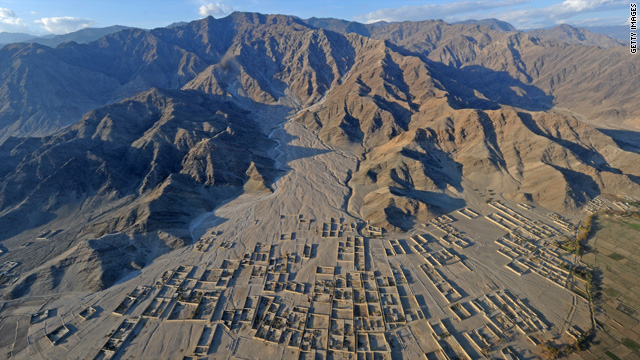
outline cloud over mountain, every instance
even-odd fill
[[[232,12],[233,12],[233,8],[230,6],[220,2],[215,3],[210,3],[203,5],[199,8],[199,14],[202,16],[207,16],[211,15],[220,17]]]
[[[393,8],[386,8],[367,13],[356,17],[357,20],[369,23],[380,21],[389,21],[387,22],[399,21],[433,19],[440,18],[445,19],[454,16],[459,17],[464,14],[473,14],[492,9],[516,5],[528,2],[525,0],[513,0],[497,1],[477,0],[475,1],[459,1],[441,4],[429,4],[417,6],[405,6]]]
[[[80,18],[74,17],[48,17],[39,19],[34,22],[40,25],[44,29],[52,33],[59,34],[63,34],[79,30],[88,27],[96,23],[91,19]]]
[[[442,19],[446,21],[454,21],[475,18],[495,18],[516,24],[520,28],[546,27],[569,22],[582,23],[583,18],[601,16],[603,12],[619,9],[626,9],[628,2],[617,0],[570,0],[546,2],[532,2],[525,0],[507,0],[499,1],[474,0],[470,1],[460,1],[438,4],[430,4],[415,6],[401,6],[381,9],[356,16],[354,20],[370,23],[381,21],[393,22],[402,21],[413,21],[429,19]],[[617,16],[614,22],[620,22]]]
[[[620,8],[626,8],[629,2],[617,0],[565,0],[565,1],[544,7],[538,8],[532,8],[514,9],[492,13],[491,16],[499,18],[506,21],[521,25],[516,27],[542,27],[564,23],[568,23],[577,17],[583,14],[590,14],[594,16],[598,16],[604,11]],[[582,24],[583,20],[577,21]]]

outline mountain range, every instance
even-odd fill
[[[36,43],[47,46],[54,47],[63,43],[72,41],[80,43],[87,43],[98,39],[106,35],[114,33],[125,29],[129,29],[130,27],[118,25],[101,28],[86,28],[66,34],[58,35],[54,35],[36,36],[24,33],[18,33],[0,32],[0,46],[13,43]]]
[[[23,296],[35,281],[47,282],[63,267],[67,273],[86,271],[90,280],[80,285],[61,279],[54,288],[95,289],[110,286],[127,272],[144,266],[159,254],[192,242],[187,225],[198,215],[243,192],[269,193],[282,168],[267,154],[274,145],[260,119],[270,113],[291,114],[292,120],[314,130],[327,145],[353,154],[359,161],[348,182],[354,193],[348,205],[350,213],[376,225],[400,231],[462,206],[479,189],[490,189],[511,200],[534,202],[559,213],[577,209],[599,194],[640,194],[640,156],[637,146],[640,110],[636,105],[637,63],[626,47],[598,44],[603,38],[563,39],[556,31],[524,34],[494,22],[447,23],[439,21],[363,24],[332,19],[300,19],[292,16],[234,13],[220,20],[210,17],[186,24],[151,30],[125,29],[85,44],[70,42],[54,48],[37,44],[12,44],[0,49],[0,141],[0,224],[13,230],[3,233],[5,243],[19,242],[46,229],[62,228],[53,250],[45,243],[32,244],[29,250],[41,270],[24,264],[23,273],[47,270],[14,288],[11,297]]]
[[[624,42],[605,35],[592,32],[584,28],[578,28],[565,24],[560,25],[546,29],[539,29],[528,31],[528,34],[537,37],[549,40],[554,40],[568,44],[592,45],[604,48],[620,46],[625,46],[629,41]]]

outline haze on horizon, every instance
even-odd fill
[[[550,27],[562,23],[578,26],[596,26],[623,25],[628,23],[629,1],[611,0],[546,0],[542,1],[516,0],[491,1],[487,0],[429,1],[406,0],[391,6],[386,1],[349,2],[333,0],[310,2],[263,0],[225,0],[219,1],[197,0],[114,1],[92,0],[87,1],[65,0],[53,2],[45,0],[0,0],[0,32],[17,32],[37,35],[63,34],[89,27],[104,27],[118,24],[142,28],[152,28],[165,26],[175,22],[193,20],[207,16],[223,17],[235,11],[241,11],[293,15],[303,18],[318,17],[328,17],[368,23],[379,21],[389,22],[440,19],[451,22],[473,19],[496,18],[510,23],[519,29]]]

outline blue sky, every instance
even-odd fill
[[[224,0],[218,1],[192,0],[0,0],[0,31],[33,33],[38,34],[55,33],[60,34],[78,30],[85,27],[103,27],[117,24],[147,28],[161,27],[177,21],[190,21],[209,15],[220,18],[234,11],[249,11],[295,15],[302,18],[317,17],[331,17],[368,23],[381,20],[390,21],[441,19],[450,22],[474,18],[479,19],[492,17],[507,21],[521,29],[550,26],[563,23],[579,26],[602,25],[621,25],[627,23],[629,15],[629,1],[609,0],[498,0],[421,1],[413,0],[398,1],[364,0],[351,1],[347,0]]]

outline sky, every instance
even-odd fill
[[[378,0],[222,0],[218,1],[198,0],[0,0],[0,32],[22,32],[39,35],[52,34],[62,34],[88,27],[104,27],[112,25],[124,25],[148,29],[166,26],[177,21],[192,21],[206,16],[223,17],[234,11],[248,11],[269,14],[277,13],[297,16],[302,18],[317,17],[330,17],[365,23],[380,21],[394,21],[440,19],[451,22],[473,19],[495,18],[506,21],[520,29],[548,27],[563,23],[579,26],[623,25],[628,23],[629,11],[629,0],[486,0],[430,1],[406,0],[402,1]]]

